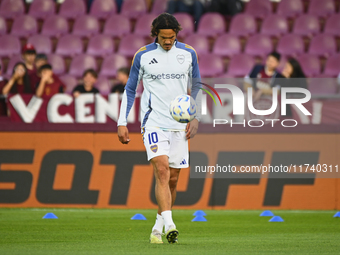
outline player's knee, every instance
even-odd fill
[[[169,181],[170,176],[169,176],[170,174],[169,169],[166,167],[158,167],[156,171],[157,171],[156,178],[157,182],[160,184],[167,184]]]

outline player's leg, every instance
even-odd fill
[[[176,196],[177,190],[176,192],[177,186],[180,170],[182,169],[178,168],[174,168],[170,167],[170,179],[169,184],[171,195],[171,207],[173,206],[176,198]]]

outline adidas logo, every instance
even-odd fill
[[[156,59],[154,57],[149,64],[153,64],[158,63]]]
[[[181,165],[185,165],[186,164],[186,160],[184,158],[183,161],[179,164]]]

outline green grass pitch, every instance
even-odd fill
[[[286,222],[267,222],[271,217],[259,217],[260,211],[230,211],[206,210],[208,222],[191,222],[194,210],[174,210],[173,217],[179,231],[179,244],[168,244],[165,239],[163,244],[149,244],[148,240],[151,229],[154,223],[156,211],[152,210],[67,209],[0,209],[0,255],[15,254],[32,254],[36,255],[71,254],[155,254],[159,255],[166,254],[178,255],[183,254],[292,254],[340,254],[340,218],[332,218],[336,211],[272,211],[277,215],[281,216]],[[129,219],[136,213],[141,213],[148,219],[145,221],[134,221]],[[41,219],[48,212],[54,212],[60,219]]]

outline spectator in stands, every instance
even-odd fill
[[[39,73],[41,78],[38,86],[36,90],[36,95],[37,97],[48,96],[52,96],[55,94],[59,93],[63,93],[66,87],[60,79],[54,74],[52,70],[52,66],[49,64],[43,64],[39,69]]]
[[[124,67],[125,68],[122,68],[118,69],[117,73],[117,77],[116,77],[119,82],[119,83],[114,86],[111,90],[112,93],[124,93],[125,86],[127,83],[129,76],[129,69]]]
[[[36,72],[36,70],[34,64],[35,59],[36,55],[36,51],[33,45],[31,44],[25,44],[22,49],[22,57],[26,66],[28,74],[29,75]]]
[[[242,11],[243,7],[242,2],[241,0],[210,0],[212,1],[207,1],[207,8],[206,8],[208,12],[217,12],[222,14],[223,15],[233,16],[238,13]]]
[[[34,63],[36,71],[30,75],[31,84],[35,87],[37,87],[39,83],[41,78],[39,72],[38,73],[39,68],[43,65],[48,64],[48,60],[46,55],[44,54],[37,54],[35,58]]]
[[[307,89],[307,82],[306,77],[301,67],[301,66],[297,60],[293,58],[289,58],[282,72],[282,75],[287,79],[280,79],[280,83],[281,87],[299,87]],[[286,114],[287,118],[292,116],[292,112],[291,105],[287,105],[286,108]],[[287,97],[293,98],[297,98],[301,96],[299,93],[287,93]]]
[[[271,52],[267,57],[265,65],[256,65],[248,76],[246,78],[245,89],[246,91],[249,86],[253,86],[253,91],[254,101],[260,98],[262,94],[268,95],[272,94],[272,87],[277,86],[276,80],[279,78],[283,78],[282,74],[277,71],[277,67],[279,66],[280,58],[280,54],[276,52]]]
[[[96,71],[92,69],[88,69],[84,71],[83,76],[83,84],[80,84],[76,86],[73,90],[73,95],[75,98],[79,96],[82,93],[99,93],[99,90],[93,86],[96,83],[98,75]]]
[[[0,116],[7,116],[7,109],[6,104],[5,97],[6,96],[2,95],[2,90],[4,86],[5,86],[7,82],[2,76],[2,67],[0,64]]]
[[[206,0],[171,0],[169,1],[168,2],[168,7],[167,12],[171,14],[173,14],[179,12],[185,12],[191,14],[194,18],[196,28],[197,26],[199,21],[205,10],[204,4],[205,5]]]
[[[2,94],[5,95],[9,94],[9,93],[13,94],[17,93],[22,94],[33,94],[34,92],[34,88],[31,83],[29,78],[27,69],[24,63],[23,62],[19,62],[15,64],[11,78],[9,80],[2,89]]]

